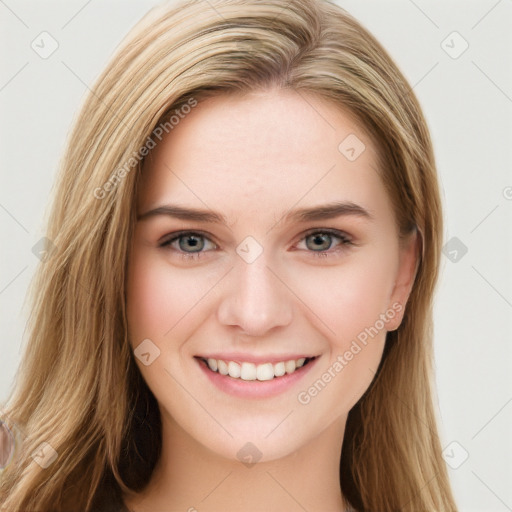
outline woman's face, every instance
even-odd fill
[[[400,244],[391,204],[378,173],[376,148],[352,118],[332,104],[311,94],[276,90],[241,96],[219,96],[200,103],[178,122],[146,158],[137,204],[138,219],[130,258],[127,300],[130,339],[141,373],[159,403],[165,434],[180,431],[192,442],[230,459],[271,460],[292,453],[327,431],[342,437],[347,414],[371,383],[382,356],[386,333],[399,325],[414,275],[416,247],[414,238]]]

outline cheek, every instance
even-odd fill
[[[377,256],[370,253],[359,258],[354,258],[345,264],[329,267],[312,267],[300,272],[300,280],[295,279],[295,287],[299,295],[314,314],[310,316],[312,321],[321,328],[326,338],[330,340],[332,350],[342,350],[348,341],[354,338],[366,328],[373,326],[390,307],[389,299],[393,286],[393,257]]]
[[[176,331],[181,329],[190,323],[190,319],[200,307],[201,299],[214,283],[211,279],[200,279],[183,269],[175,268],[165,262],[164,258],[156,256],[148,251],[140,250],[134,252],[130,265],[127,289],[127,309],[130,337],[135,344],[138,339],[151,338],[162,341]]]
[[[381,360],[386,337],[386,323],[393,318],[396,312],[388,302],[394,282],[394,269],[396,264],[393,251],[386,252],[377,250],[359,254],[358,258],[347,259],[347,264],[323,268],[317,267],[301,272],[299,295],[315,314],[309,314],[312,323],[323,333],[328,343],[328,355],[315,373],[315,378],[299,397],[299,403],[311,406],[310,413],[314,408],[320,415],[323,407],[329,404],[336,404],[324,420],[328,422],[338,415],[349,411],[370,385]]]
[[[129,339],[137,357],[137,349],[143,340],[150,339],[149,350],[151,357],[148,366],[136,357],[136,363],[147,384],[159,402],[165,404],[166,410],[178,410],[183,407],[184,397],[168,372],[175,373],[183,363],[182,349],[186,341],[200,324],[204,314],[202,298],[215,283],[215,276],[202,276],[202,279],[182,268],[173,267],[158,252],[139,244],[132,254],[128,274],[126,297]],[[174,387],[179,390],[175,393],[167,392]]]

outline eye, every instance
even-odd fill
[[[305,241],[306,250],[308,250],[316,257],[327,257],[333,253],[338,253],[348,248],[348,246],[353,246],[354,244],[350,236],[343,232],[335,229],[317,229],[312,231],[307,232],[301,240]],[[330,250],[333,246],[338,248],[334,250]],[[338,243],[333,244],[333,240],[337,240]]]
[[[159,243],[159,247],[173,250],[181,257],[185,259],[199,259],[203,255],[205,247],[208,247],[208,241],[214,250],[217,246],[207,237],[200,232],[186,232],[174,233]]]
[[[197,260],[205,255],[203,254],[217,248],[217,245],[210,240],[206,235],[199,232],[187,231],[170,234],[159,243],[159,247],[168,250],[172,250],[180,257],[186,260]],[[327,228],[311,230],[304,235],[299,242],[305,241],[306,251],[312,253],[313,256],[324,258],[341,252],[351,246],[355,245],[349,235],[339,230]],[[338,248],[330,251],[333,246]],[[296,247],[303,249],[300,244]],[[337,243],[332,242],[337,239]]]

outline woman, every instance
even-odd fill
[[[196,1],[153,9],[133,30],[88,96],[67,146],[47,235],[53,245],[35,280],[31,333],[17,386],[2,416],[6,439],[17,437],[14,456],[2,473],[1,504],[8,511],[185,510],[287,510],[456,511],[441,453],[431,395],[431,316],[441,246],[442,220],[434,158],[426,124],[414,94],[386,52],[367,31],[338,6],[321,0],[221,0],[210,4]]]

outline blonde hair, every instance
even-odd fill
[[[354,508],[361,511],[456,511],[438,437],[431,390],[432,358],[432,299],[437,279],[442,237],[442,216],[434,158],[428,130],[419,105],[409,85],[379,42],[339,6],[323,0],[222,0],[209,3],[197,0],[170,6],[166,3],[151,10],[132,30],[94,86],[79,113],[63,159],[46,236],[56,245],[38,271],[32,287],[32,313],[28,325],[30,333],[13,391],[2,419],[21,434],[13,460],[1,474],[0,503],[9,512],[82,510],[89,512],[108,494],[141,490],[149,480],[161,448],[160,419],[156,402],[138,370],[129,345],[125,304],[125,278],[135,218],[134,206],[143,155],[154,130],[184,106],[214,95],[278,87],[313,93],[352,112],[371,135],[379,152],[381,177],[394,205],[397,222],[403,234],[416,228],[421,235],[422,251],[414,284],[401,326],[388,334],[384,355],[372,384],[349,414],[341,455],[340,480],[343,494]],[[45,442],[57,452],[57,460],[43,470],[30,456]]]

